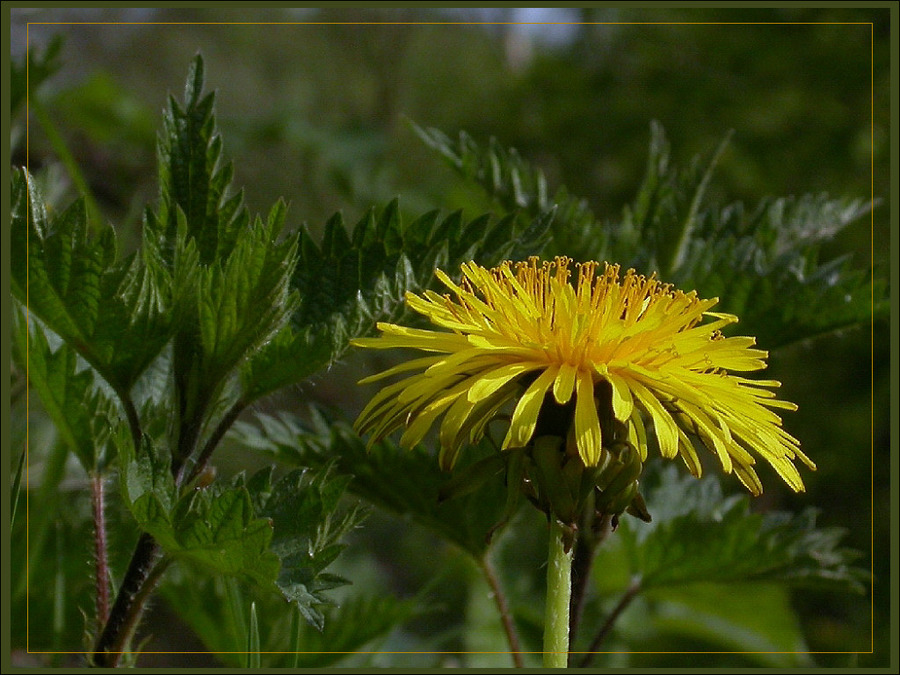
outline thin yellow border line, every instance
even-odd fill
[[[870,181],[871,185],[870,232],[871,282],[870,352],[871,426],[870,489],[870,583],[871,597],[870,620],[870,651],[790,651],[698,651],[666,652],[624,651],[568,652],[574,654],[601,653],[614,654],[874,654],[874,454],[875,450],[874,407],[875,368],[874,357],[874,182],[875,178],[874,159],[874,22],[26,22],[26,168],[30,176],[30,69],[30,25],[317,25],[402,25],[423,26],[448,25],[722,25],[870,25]],[[26,411],[25,449],[26,467],[26,550],[25,570],[26,582],[26,654],[88,654],[88,651],[31,651],[29,647],[30,633],[30,527],[30,478],[29,441],[30,419],[29,387],[25,388]],[[407,651],[296,652],[147,651],[116,653],[176,654],[395,654],[510,654],[514,652],[443,651],[429,652]],[[29,296],[29,240],[31,209],[26,207],[26,322],[30,313]],[[26,367],[26,382],[29,381],[29,347],[26,339],[25,349]],[[26,190],[26,204],[30,204],[30,196]],[[528,654],[541,654],[545,652],[517,652]]]

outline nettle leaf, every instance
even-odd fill
[[[78,200],[58,215],[49,216],[32,179],[23,168],[14,172],[12,189],[11,272],[13,293],[55,333],[72,346],[120,395],[126,393],[170,338],[170,323],[164,309],[169,292],[164,275],[145,272],[154,260],[152,251],[116,265],[116,239],[112,228],[107,226],[96,236],[89,235],[84,200]]]
[[[740,203],[706,213],[699,238],[691,242],[685,260],[683,273],[692,287],[702,288],[705,295],[721,297],[721,309],[739,315],[745,331],[758,337],[760,344],[774,346],[868,322],[874,310],[876,316],[886,316],[889,303],[886,283],[866,272],[852,267],[849,255],[819,263],[820,247],[843,229],[869,212],[869,205],[861,200],[833,200],[824,195],[806,195],[798,198],[766,199],[749,213]]]
[[[679,476],[671,466],[661,473],[659,485],[648,490],[647,502],[654,521],[648,525],[625,519],[616,537],[622,540],[633,578],[638,578],[641,588],[646,589],[698,583],[720,583],[762,581],[776,581],[802,585],[831,587],[836,590],[862,592],[865,572],[852,564],[860,555],[839,545],[845,534],[840,528],[817,528],[815,511],[808,510],[799,515],[775,512],[762,514],[751,513],[747,496],[724,498],[718,483],[710,477],[700,480]]]
[[[120,492],[124,503],[143,530],[152,534],[159,533],[171,540],[172,524],[171,512],[176,501],[177,494],[171,468],[171,457],[148,434],[141,437],[141,447],[136,449],[129,443],[125,443],[120,447],[119,464]]]
[[[820,261],[820,247],[869,211],[869,204],[863,200],[830,199],[825,195],[765,199],[752,210],[739,203],[721,207],[707,203],[705,192],[724,142],[708,163],[695,158],[687,169],[680,169],[669,160],[670,147],[661,127],[654,123],[646,175],[634,205],[626,208],[621,226],[616,232],[612,248],[618,262],[641,269],[655,270],[681,288],[695,289],[705,297],[720,297],[721,303],[716,310],[736,313],[741,319],[743,332],[756,336],[762,346],[773,347],[869,321],[873,309],[882,316],[887,312],[886,284],[873,281],[870,273],[851,267],[849,257]]]
[[[17,305],[13,313],[14,335],[14,357],[24,371],[28,372],[29,380],[39,395],[42,403],[61,437],[88,473],[100,469],[108,461],[107,452],[111,430],[121,421],[115,404],[96,384],[94,374],[78,356],[75,350],[64,342],[52,349],[43,328],[36,322],[29,323],[22,307]]]
[[[307,424],[284,412],[277,417],[258,415],[256,425],[238,421],[233,430],[233,437],[245,446],[264,453],[288,465],[323,467],[336,460],[339,470],[353,474],[348,490],[372,503],[402,516],[407,516],[478,557],[487,549],[490,533],[505,521],[506,495],[502,472],[497,470],[485,480],[493,484],[488,488],[442,501],[442,490],[452,478],[439,469],[437,459],[421,446],[408,451],[387,440],[375,444],[367,451],[366,445],[347,423],[335,415],[314,408],[311,423]],[[475,461],[494,450],[483,445],[466,454]]]
[[[198,314],[203,363],[201,379],[215,381],[267,342],[285,326],[297,304],[297,295],[288,288],[296,257],[296,240],[292,238],[280,243],[275,243],[283,225],[285,209],[283,202],[273,208],[266,224],[259,219],[240,235],[232,251],[222,263],[203,268],[199,274],[198,299]]]
[[[145,436],[143,446],[138,453],[122,453],[121,480],[123,498],[142,530],[152,535],[167,554],[191,561],[216,573],[240,577],[264,586],[271,585],[279,573],[279,559],[269,548],[273,527],[268,519],[255,517],[250,494],[240,482],[230,485],[219,483],[190,491],[178,499],[171,471],[171,458],[159,449]]]
[[[764,200],[753,210],[738,203],[722,208],[708,202],[707,191],[718,159],[727,147],[728,135],[708,160],[696,156],[685,169],[671,161],[671,149],[660,124],[653,123],[646,174],[633,203],[625,208],[620,222],[600,225],[583,201],[571,197],[562,187],[551,200],[543,174],[512,150],[502,148],[493,140],[485,150],[463,133],[455,143],[439,131],[416,129],[425,142],[444,156],[461,175],[481,187],[506,210],[521,209],[530,214],[557,205],[548,253],[566,255],[577,260],[604,260],[659,276],[683,289],[696,289],[701,296],[721,298],[717,310],[739,314],[744,333],[756,336],[764,347],[773,347],[866,322],[873,315],[886,316],[889,304],[886,283],[851,265],[848,257],[820,261],[820,246],[869,211],[869,204],[860,200],[833,200],[824,195]]]
[[[616,230],[613,251],[618,262],[643,269],[652,269],[669,279],[683,266],[685,256],[699,223],[699,211],[704,202],[706,190],[718,160],[727,145],[730,134],[722,142],[710,160],[704,161],[697,155],[686,169],[679,169],[670,161],[670,148],[661,125],[655,122],[651,126],[651,141],[645,177],[632,205],[625,207],[621,224]]]
[[[650,611],[639,619],[652,626],[662,644],[659,648],[675,651],[688,640],[710,646],[710,651],[718,650],[739,653],[750,662],[769,667],[814,666],[799,620],[792,608],[789,590],[775,583],[753,583],[728,586],[726,593],[720,585],[699,583],[686,587],[672,587],[648,592],[647,597]],[[701,666],[697,654],[688,654],[685,665]],[[721,655],[717,654],[710,658],[721,664]],[[642,648],[639,644],[631,643],[634,651]]]
[[[630,599],[601,651],[679,652],[696,651],[684,657],[703,664],[702,652],[726,651],[744,654],[748,662],[769,666],[809,665],[810,660],[802,654],[807,648],[796,616],[790,605],[790,588],[820,587],[840,592],[864,592],[868,572],[853,565],[860,553],[840,547],[845,534],[841,529],[817,527],[812,509],[800,514],[776,513],[752,514],[747,496],[724,497],[718,481],[711,475],[700,480],[679,474],[676,467],[650,465],[641,482],[654,521],[646,523],[624,518],[615,534],[598,549],[591,576],[599,595],[587,599],[579,645],[584,650],[621,599]],[[653,658],[641,656],[629,663],[634,666],[658,664]]]
[[[485,215],[467,222],[459,211],[440,220],[438,212],[429,212],[407,225],[403,223],[396,199],[380,212],[370,211],[352,229],[346,227],[339,213],[326,223],[322,241],[318,244],[304,227],[300,234],[299,261],[293,274],[291,287],[298,291],[300,300],[289,325],[246,365],[242,378],[248,401],[301,380],[332,364],[344,354],[352,338],[372,334],[378,321],[396,321],[405,315],[405,292],[420,290],[433,284],[435,267],[455,272],[461,262],[472,259],[491,264],[508,257],[523,257],[538,250],[552,222],[553,211],[545,212],[524,227],[509,217],[496,221]]]
[[[271,480],[272,470],[264,470],[247,480],[247,487],[253,494],[257,513],[268,520],[274,530],[270,546],[271,551],[281,562],[281,569],[275,582],[286,599],[295,604],[308,622],[321,630],[324,624],[324,616],[320,607],[330,603],[324,592],[347,583],[344,579],[324,571],[337,557],[345,546],[340,540],[346,533],[360,524],[365,515],[364,510],[358,506],[343,510],[338,506],[351,477],[334,475],[332,461],[317,472],[294,470],[272,485]]]
[[[151,531],[165,550],[179,556],[186,557],[219,573],[246,578],[264,586],[270,585],[279,573],[279,558],[268,549],[272,535],[272,525],[268,519],[255,517],[250,496],[246,489],[215,484],[209,487],[197,490],[178,501],[172,514],[172,530],[170,535],[161,532],[162,537]]]
[[[438,129],[431,128],[425,129],[413,124],[413,129],[424,142],[439,153],[463,178],[471,181],[483,189],[489,197],[508,213],[520,211],[532,218],[555,209],[555,214],[551,229],[552,236],[542,249],[545,255],[565,255],[579,259],[579,252],[592,249],[594,258],[600,260],[607,259],[608,228],[601,224],[584,199],[574,197],[563,185],[551,195],[544,172],[523,159],[514,148],[505,148],[492,137],[486,148],[481,148],[466,132],[460,132],[458,140],[454,141]]]
[[[286,207],[281,201],[272,208],[267,219],[251,221],[240,192],[231,194],[232,165],[224,161],[214,113],[214,94],[203,94],[204,66],[199,55],[192,64],[186,83],[183,106],[171,97],[158,144],[161,197],[158,213],[147,212],[144,232],[146,244],[159,252],[163,267],[171,277],[174,335],[171,365],[178,404],[176,414],[181,424],[177,453],[181,460],[192,452],[210,409],[222,403],[225,387],[238,368],[251,368],[247,360],[282,333],[299,300],[290,285],[297,257],[297,236],[278,241],[284,226]],[[245,405],[259,395],[249,381],[239,405]]]
[[[239,235],[249,225],[249,215],[243,205],[242,193],[228,194],[234,167],[222,160],[222,139],[217,132],[214,111],[214,93],[203,94],[204,76],[204,62],[198,54],[192,62],[186,82],[183,107],[170,95],[158,146],[161,199],[160,221],[164,224],[167,242],[174,242],[182,216],[189,237],[196,242],[200,262],[207,264],[228,256],[236,244]]]

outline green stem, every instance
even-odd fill
[[[569,641],[569,617],[571,594],[571,580],[572,550],[566,550],[565,541],[565,534],[562,524],[552,517],[549,541],[547,580],[547,594],[545,614],[543,666],[549,668],[567,668]]]

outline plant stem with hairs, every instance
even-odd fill
[[[547,595],[544,621],[543,666],[549,668],[567,668],[569,641],[569,614],[571,598],[571,582],[572,550],[567,550],[564,526],[552,517],[550,530],[547,577]]]
[[[99,471],[91,475],[91,483],[92,509],[94,525],[95,580],[96,588],[96,623],[98,631],[102,629],[108,620],[109,612],[109,590],[110,585],[105,516],[104,479]]]

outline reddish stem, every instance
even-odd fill
[[[511,613],[497,575],[486,552],[480,561],[483,573],[491,588],[493,596],[497,606],[510,649],[510,653],[515,667],[520,668],[524,667],[519,639]]]
[[[93,520],[94,520],[94,546],[96,573],[96,620],[99,633],[106,624],[109,616],[110,597],[110,584],[105,517],[104,482],[102,475],[98,472],[92,474],[91,479]]]

